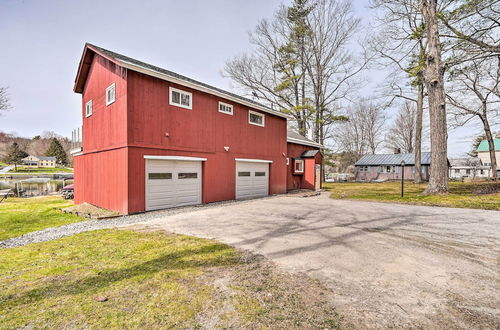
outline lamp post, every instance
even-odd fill
[[[404,173],[405,163],[403,159],[401,162],[402,173],[401,180],[401,197],[404,197]]]

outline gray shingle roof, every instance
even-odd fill
[[[221,93],[233,98],[236,98],[263,108],[267,109],[268,112],[278,115],[279,116],[286,117],[288,116],[269,107],[249,99],[213,86],[204,83],[179,74],[144,62],[126,56],[103,48],[89,43],[86,44],[90,46],[103,54],[120,62],[124,62],[132,64],[143,68],[147,70],[153,71],[176,79],[182,80],[189,83],[197,85],[216,92]]]
[[[320,150],[307,150],[303,152],[301,156],[302,158],[306,158],[315,157],[316,155],[319,151]]]
[[[452,167],[472,167],[481,166],[481,160],[478,158],[457,158],[455,159],[451,159],[449,160]]]
[[[49,161],[56,161],[56,157],[50,156],[34,156],[36,157],[40,159],[40,160]]]
[[[361,166],[393,165],[400,165],[403,159],[406,165],[414,165],[415,155],[412,153],[402,153],[400,154],[385,154],[365,155],[359,160],[354,164],[357,166]],[[421,161],[421,165],[430,165],[431,159],[431,152],[422,152]]]
[[[307,145],[316,147],[320,148],[324,147],[322,145],[311,140],[303,136],[297,132],[292,129],[289,128],[287,132],[287,141],[291,143],[294,143]]]

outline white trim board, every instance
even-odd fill
[[[315,142],[311,142],[305,141],[298,139],[288,137],[287,140],[287,142],[304,145],[308,146],[312,146],[322,148],[324,148],[324,146],[320,144]]]
[[[235,158],[235,161],[240,162],[246,162],[263,163],[273,163],[273,161],[271,160],[252,159],[240,158]]]
[[[207,158],[190,157],[184,156],[166,156],[148,155],[144,155],[144,159],[166,160],[188,161],[207,161]]]

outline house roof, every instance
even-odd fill
[[[50,156],[40,156],[30,155],[24,158],[25,159],[31,157],[29,156],[34,157],[40,160],[49,161],[56,161],[56,157]]]
[[[317,156],[315,155],[320,151],[316,149],[317,150],[307,150],[302,153],[301,157],[304,158],[309,158]]]
[[[254,108],[280,117],[289,118],[289,115],[280,112],[252,100],[207,84],[201,82],[179,74],[132,58],[126,56],[88,43],[86,43],[80,62],[79,67],[75,81],[74,91],[78,93],[82,93],[94,54],[96,53],[104,57],[114,63],[122,67],[138,72],[181,85],[225,98]]]
[[[489,152],[489,145],[487,140],[483,140],[479,145],[477,148],[477,151],[480,152]],[[494,139],[494,147],[495,151],[500,151],[500,139],[496,138],[498,139]]]
[[[451,165],[451,167],[477,167],[482,165],[481,162],[482,161],[478,158],[454,158],[456,159],[451,159],[449,160]]]
[[[354,164],[357,166],[367,166],[388,165],[401,165],[401,163],[404,159],[405,165],[415,165],[415,155],[412,153],[401,153],[399,154],[383,154],[365,155],[359,160]],[[421,159],[421,165],[430,165],[431,159],[431,152],[422,152]]]
[[[287,132],[287,142],[292,143],[298,144],[315,147],[319,148],[323,148],[323,145],[320,144],[305,137],[292,129],[289,128]]]

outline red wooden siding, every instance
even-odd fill
[[[315,164],[322,164],[322,157],[321,153],[317,153],[314,158],[304,158],[304,174],[294,174],[294,163],[293,158],[300,158],[303,152],[309,150],[316,150],[320,148],[318,148],[292,143],[287,143],[287,154],[289,158],[289,164],[287,168],[287,190],[302,189],[315,189]]]
[[[128,203],[127,198],[128,194],[127,171],[127,147],[118,149],[81,155],[74,158],[75,198],[75,203],[78,204],[85,202],[122,213],[128,213]]]

